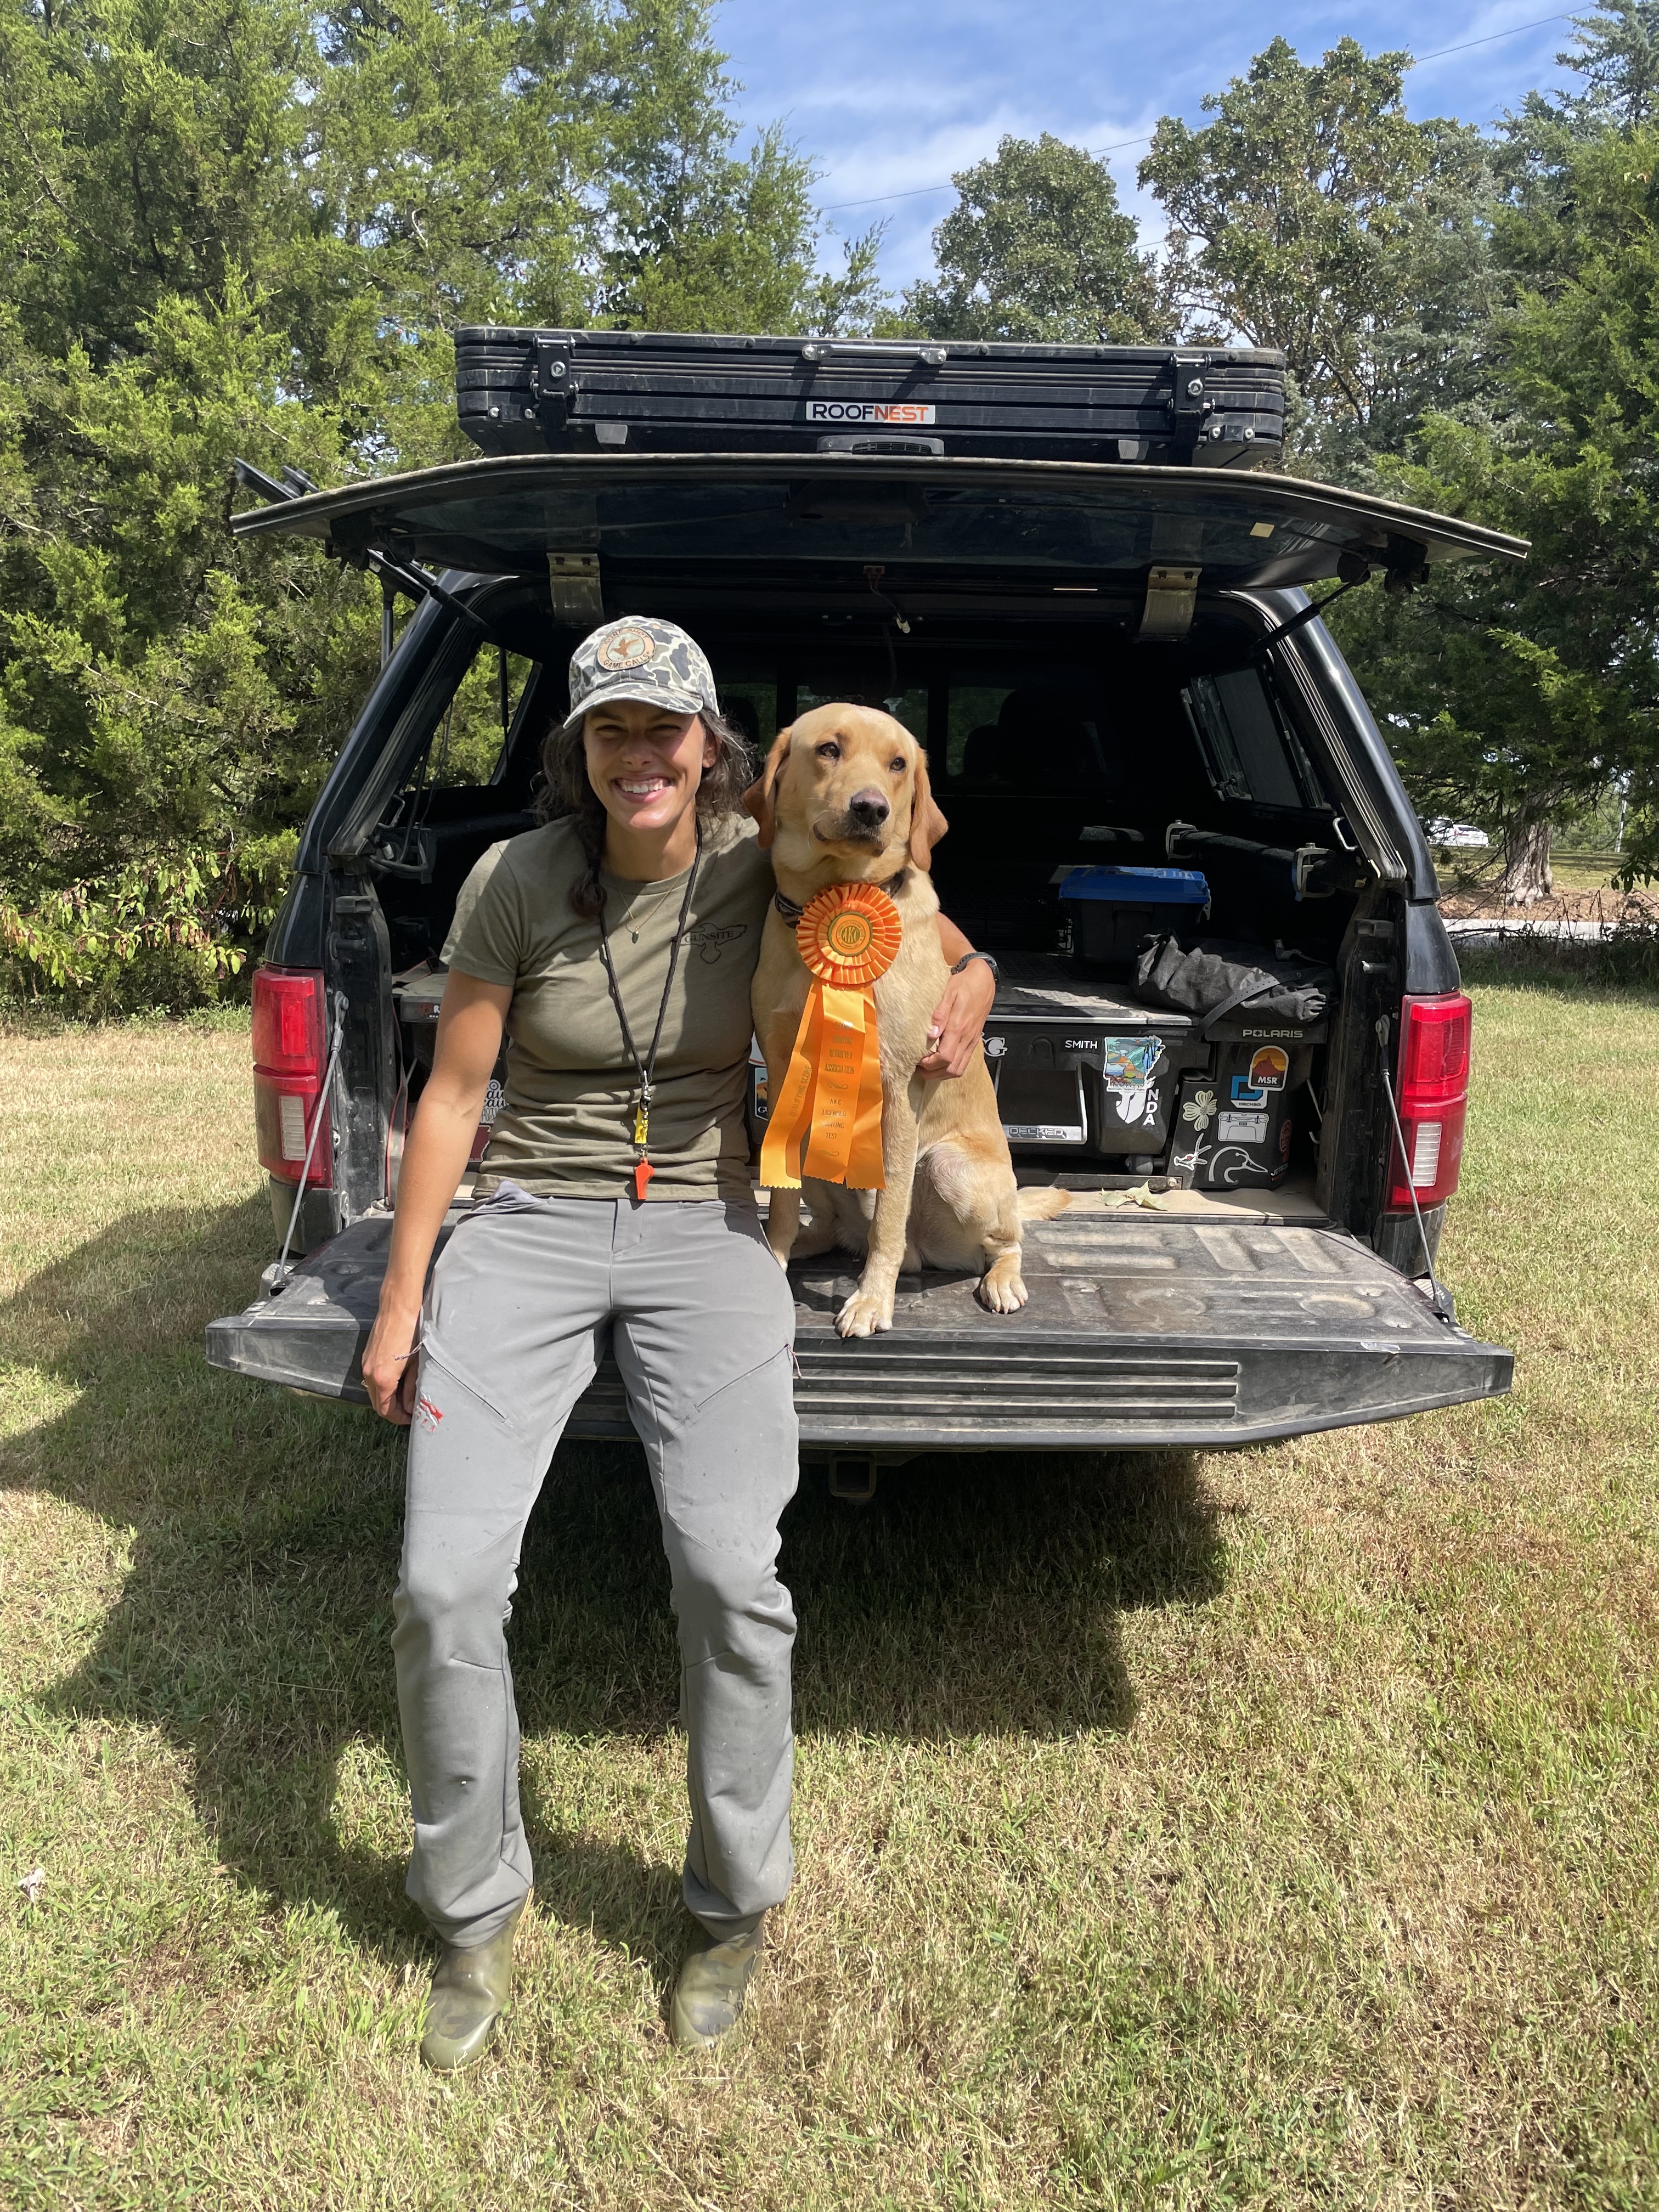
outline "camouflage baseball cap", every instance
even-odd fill
[[[700,646],[679,626],[656,617],[625,617],[592,632],[580,645],[568,665],[571,709],[564,726],[569,731],[592,707],[608,700],[629,700],[659,705],[676,713],[720,712],[712,668]]]

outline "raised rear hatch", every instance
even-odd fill
[[[552,558],[556,609],[564,591],[575,621],[582,602],[599,609],[601,580],[720,563],[727,576],[883,568],[890,581],[949,573],[959,582],[1007,574],[1144,592],[1158,571],[1162,592],[1300,586],[1369,566],[1410,580],[1443,560],[1522,558],[1524,540],[1359,493],[1256,471],[854,453],[639,455],[624,452],[489,458],[374,479],[256,508],[232,518],[237,535],[279,532],[318,537],[347,559],[374,550],[486,574],[533,573]]]

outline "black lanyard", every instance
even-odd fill
[[[639,1154],[634,1173],[636,1198],[643,1202],[648,1182],[655,1171],[647,1158],[649,1114],[653,1091],[654,1068],[676,972],[680,945],[690,914],[702,853],[701,821],[696,822],[696,847],[688,877],[676,931],[672,943],[666,977],[648,1055],[642,1064],[629,1022],[613,963],[602,908],[599,919],[599,949],[625,1046],[635,1066],[639,1086],[635,1109],[633,1140]]]

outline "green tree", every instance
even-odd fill
[[[1217,119],[1195,131],[1176,118],[1163,118],[1139,174],[1169,216],[1165,281],[1196,333],[1237,334],[1249,344],[1283,350],[1311,420],[1307,435],[1326,472],[1344,471],[1354,449],[1395,443],[1426,404],[1444,404],[1468,386],[1495,300],[1488,235],[1490,153],[1478,132],[1443,120],[1418,125],[1406,115],[1401,94],[1406,53],[1370,54],[1346,38],[1310,66],[1279,37],[1223,92],[1203,102]]]
[[[1534,94],[1526,106],[1530,115],[1555,116],[1583,135],[1593,135],[1608,127],[1626,133],[1659,122],[1659,0],[1599,0],[1595,13],[1576,19],[1574,46],[1557,58],[1581,76],[1584,88],[1553,101]]]
[[[1120,210],[1111,172],[1086,152],[1046,134],[1034,142],[1004,137],[995,155],[953,177],[958,203],[933,234],[938,279],[909,287],[895,325],[942,337],[1087,343],[1152,342],[1169,335],[1170,317],[1157,283],[1152,258],[1138,252],[1136,225]]]
[[[3,0],[0,7],[0,934],[22,980],[173,1001],[212,991],[264,925],[295,835],[373,672],[379,609],[374,588],[308,547],[240,546],[227,533],[233,455],[324,480],[457,455],[451,332],[463,320],[654,321],[703,329],[853,324],[872,310],[873,240],[857,242],[841,276],[823,276],[808,168],[775,131],[742,155],[704,0],[350,0],[311,12],[274,0]]]
[[[1659,125],[1578,132],[1559,143],[1550,194],[1532,183],[1497,227],[1498,251],[1517,276],[1515,301],[1495,321],[1492,352],[1495,412],[1470,419],[1430,416],[1408,459],[1385,472],[1401,495],[1530,536],[1533,557],[1513,574],[1443,572],[1411,603],[1358,592],[1344,602],[1336,624],[1376,704],[1392,719],[1402,761],[1426,807],[1473,811],[1503,833],[1506,888],[1523,903],[1548,889],[1549,825],[1587,810],[1615,779],[1627,785],[1631,806],[1630,874],[1659,872],[1659,585],[1651,553],[1658,525],[1652,460],[1659,444],[1659,374],[1652,337],[1659,321]]]

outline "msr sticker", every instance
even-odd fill
[[[1287,1080],[1289,1060],[1285,1052],[1277,1046],[1263,1046],[1253,1054],[1249,1077],[1249,1085],[1263,1092],[1276,1092],[1284,1091]]]
[[[806,404],[805,421],[815,422],[834,422],[911,427],[933,424],[937,411],[933,405],[916,403],[886,403],[853,401],[811,400]]]
[[[426,1396],[421,1396],[416,1399],[416,1417],[426,1429],[434,1431],[444,1417],[442,1411],[436,1407]]]

